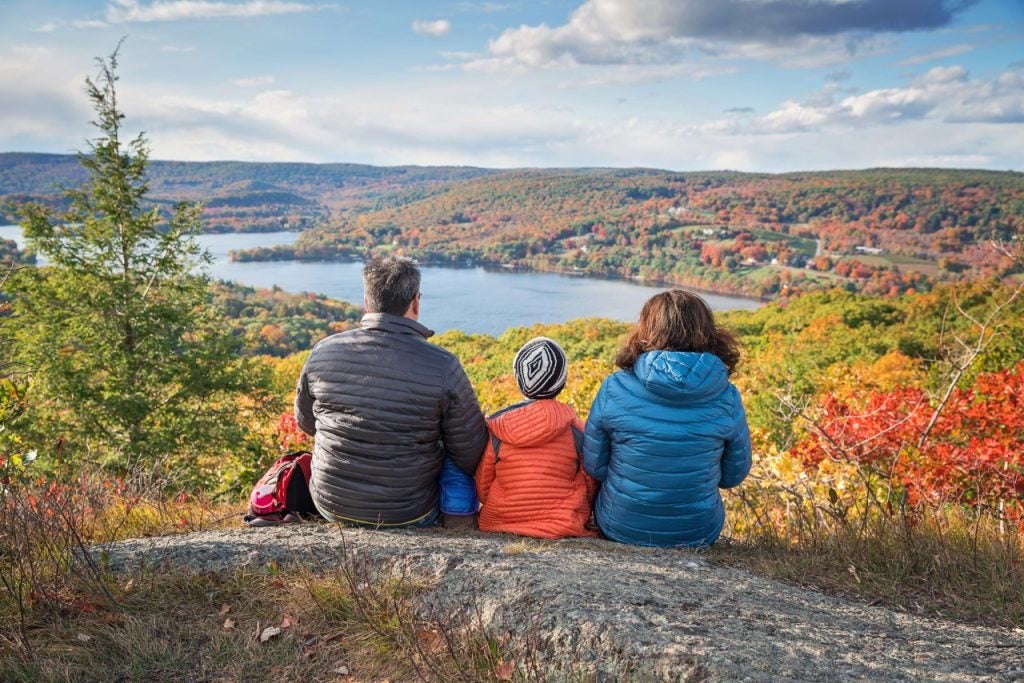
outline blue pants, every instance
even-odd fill
[[[449,515],[473,515],[479,510],[479,501],[476,493],[474,478],[465,473],[449,458],[445,456],[439,478],[440,500],[440,508],[442,513]]]

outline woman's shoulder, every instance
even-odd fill
[[[615,390],[624,388],[632,383],[636,382],[636,376],[631,369],[618,369],[606,377],[602,382],[601,390]]]

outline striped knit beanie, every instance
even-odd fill
[[[513,365],[518,387],[527,398],[536,399],[554,398],[563,388],[566,382],[567,360],[564,350],[554,341],[546,337],[536,337],[525,344],[516,354]]]

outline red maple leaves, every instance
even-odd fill
[[[866,397],[856,406],[830,395],[822,402],[820,415],[811,431],[792,451],[811,467],[826,458],[853,462],[889,480],[906,494],[908,502],[957,502],[994,511],[1007,518],[1024,519],[1024,361],[1012,369],[979,375],[971,388],[955,388],[940,408],[922,388],[903,388]]]

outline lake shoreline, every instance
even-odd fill
[[[505,263],[482,259],[466,262],[452,261],[436,256],[414,257],[419,265],[464,270],[483,268],[486,272],[516,274],[549,274],[567,277],[609,282],[618,282],[645,287],[666,289],[677,288],[685,289],[696,293],[737,298],[764,305],[771,303],[776,299],[723,288],[718,289],[685,284],[661,278],[626,277],[621,275],[592,273],[582,270],[543,269],[524,264]],[[260,263],[267,262],[280,263],[291,262],[298,263],[351,264],[365,262],[360,258],[313,258],[309,259],[292,257],[276,258],[252,258],[236,259],[237,250],[231,250],[228,255],[232,263]],[[274,250],[274,253],[281,253],[285,250]]]
[[[658,286],[637,278],[614,277],[575,271],[556,271],[501,265],[475,259],[455,263],[445,258],[421,258],[420,262],[425,292],[423,323],[438,333],[451,330],[500,336],[506,329],[542,324],[557,324],[582,318],[596,317],[625,322],[635,321],[645,301],[669,287],[683,286],[701,294],[714,311],[754,310],[765,304],[756,298],[725,294],[685,284],[665,283]],[[294,243],[300,233],[289,230],[272,233],[204,233],[195,237],[212,260],[200,270],[212,280],[223,280],[251,287],[295,293],[306,292],[357,305],[363,300],[361,254],[352,253],[347,259],[230,260],[231,251]],[[24,243],[19,226],[0,226],[0,236]]]

